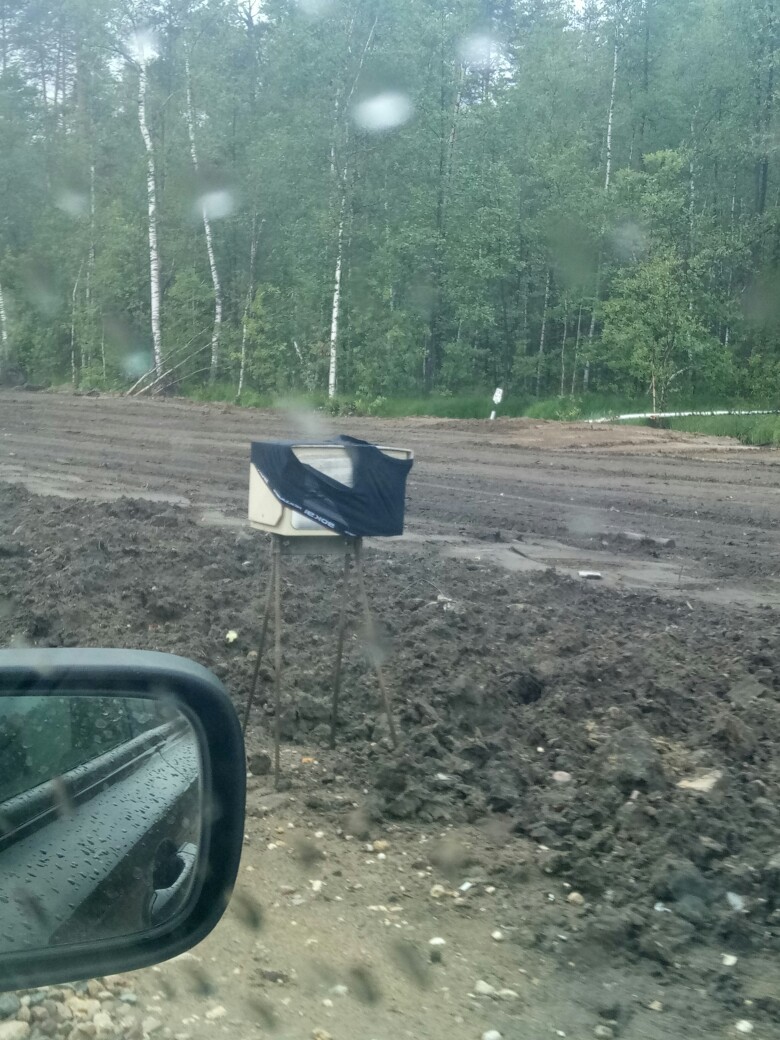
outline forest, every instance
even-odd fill
[[[297,393],[374,402],[399,397],[504,392],[528,400],[611,392],[658,410],[680,400],[776,402],[780,386],[779,26],[775,0],[224,0],[0,0],[0,381],[146,392],[210,392],[236,400]]]

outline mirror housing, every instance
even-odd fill
[[[0,710],[5,698],[15,698],[14,705],[24,704],[22,698],[35,698],[37,718],[46,718],[46,698],[53,698],[51,707],[71,697],[83,704],[98,697],[102,706],[116,698],[125,703],[165,705],[165,718],[180,717],[179,746],[186,728],[191,772],[199,782],[196,814],[200,815],[197,846],[189,842],[167,850],[163,841],[161,864],[149,864],[149,871],[159,870],[146,924],[141,930],[99,937],[77,933],[71,941],[63,928],[56,945],[14,947],[15,931],[20,928],[18,901],[11,914],[8,891],[0,902],[0,936],[5,930],[5,946],[0,940],[0,991],[59,983],[142,968],[178,955],[202,940],[214,927],[226,909],[238,870],[244,834],[246,771],[243,738],[236,712],[222,684],[206,669],[188,659],[150,651],[95,649],[0,649]],[[182,764],[160,750],[160,737],[125,741],[116,752],[124,763],[137,745],[145,750],[145,763],[154,762],[154,771],[145,782],[158,796],[167,779],[181,779]],[[68,884],[68,872],[95,869],[82,843],[69,845],[65,872],[49,846],[34,863],[40,879],[42,870],[51,886]],[[56,812],[59,842],[83,805],[64,791],[64,810]],[[58,801],[57,777],[25,794],[40,799],[42,789],[49,791],[48,810],[53,817]],[[18,820],[0,827],[0,875],[3,869],[3,848],[13,843]],[[113,781],[102,756],[93,759],[100,771],[94,791],[105,792]],[[35,894],[22,888],[21,900],[36,916]],[[116,816],[117,835],[127,829],[127,813]],[[98,802],[89,791],[82,798],[85,811]],[[139,800],[131,797],[122,804],[137,811]],[[27,846],[18,843],[17,857],[26,855]],[[52,742],[58,730],[52,725]]]

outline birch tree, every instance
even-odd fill
[[[148,68],[156,56],[156,49],[151,38],[143,34],[137,34],[134,41],[135,61],[138,72],[138,121],[146,155],[147,222],[150,281],[150,307],[154,365],[158,378],[163,376],[164,363],[161,316],[160,254],[158,240],[158,213],[155,153],[147,119]]]
[[[236,397],[239,401],[243,390],[246,368],[248,327],[249,315],[255,291],[255,272],[258,238],[258,228],[257,213],[253,216],[248,275],[247,290],[242,318],[242,327],[239,375]]]
[[[79,268],[73,287],[71,298],[70,350],[71,366],[71,380],[74,387],[79,385],[80,372],[83,367],[83,357],[79,365],[77,362],[76,320],[77,310],[77,303],[79,284],[83,269],[83,260]]]
[[[542,365],[544,357],[545,347],[545,341],[549,306],[551,283],[551,272],[548,267],[546,277],[544,297],[537,364],[536,375],[536,397],[540,395],[542,372]]]
[[[9,344],[8,321],[2,282],[0,282],[0,363],[4,364],[8,362],[9,358]]]
[[[211,349],[209,379],[213,385],[216,377],[220,360],[220,340],[223,312],[223,295],[216,261],[211,224],[208,209],[207,197],[200,201],[201,214],[206,244],[210,272],[214,295],[214,321],[211,340]],[[186,93],[186,117],[192,162],[196,177],[200,174],[195,130],[195,114],[192,93],[192,80],[189,54],[185,58]]]
[[[338,339],[341,304],[344,234],[344,225],[346,205],[346,187],[342,184],[339,206],[335,269],[331,308],[331,318],[329,340],[328,395],[331,399],[336,396],[338,384]]]
[[[614,29],[612,73],[606,129],[604,194],[608,196],[612,177],[613,151],[613,127],[617,86],[619,46],[618,41],[618,24],[616,18]],[[583,389],[586,393],[589,389],[590,375],[590,368],[599,299],[601,294],[602,260],[602,248],[600,247],[596,270],[596,278],[593,304],[591,310],[590,325],[588,333],[588,351],[583,372]]]
[[[342,278],[344,262],[344,227],[346,218],[349,171],[347,155],[350,137],[350,109],[366,59],[374,38],[378,17],[375,16],[369,30],[352,75],[351,85],[343,100],[337,95],[335,102],[334,140],[331,146],[330,169],[336,185],[337,211],[336,255],[331,304],[331,315],[329,341],[328,396],[334,399],[338,388],[338,361],[339,327],[342,299]],[[347,41],[347,58],[352,60],[354,23],[354,17],[349,26]],[[341,135],[343,158],[339,159],[335,142]]]

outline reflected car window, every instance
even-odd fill
[[[197,738],[187,717],[168,700],[108,695],[63,695],[0,697],[0,954],[24,946],[35,948],[134,933],[168,920],[182,908],[196,880],[201,826],[201,764]]]
[[[0,803],[78,767],[113,749],[132,738],[169,721],[170,715],[164,704],[140,699],[136,701],[111,697],[16,697],[0,699]]]

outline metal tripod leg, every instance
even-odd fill
[[[262,623],[261,633],[253,675],[244,715],[242,728],[245,736],[247,731],[248,723],[257,687],[261,662],[264,653],[271,610],[277,560],[276,555],[272,548],[271,561],[271,570],[268,582],[265,606]]]
[[[274,572],[274,619],[275,637],[274,666],[275,671],[274,682],[274,770],[275,786],[278,790],[280,775],[281,689],[282,654],[281,639],[281,584],[280,543],[278,538],[274,538],[273,551],[275,563]]]
[[[367,639],[381,693],[384,709],[386,714],[391,741],[394,748],[398,748],[398,738],[393,719],[390,695],[386,685],[380,659],[379,660],[376,635],[365,583],[363,568],[362,547],[362,540],[357,538],[354,550],[359,591],[364,612]]]
[[[334,673],[331,713],[330,748],[335,750],[336,742],[336,731],[337,725],[342,664],[347,618],[348,582],[351,559],[349,545],[345,549],[342,594],[338,629],[337,650]]]

